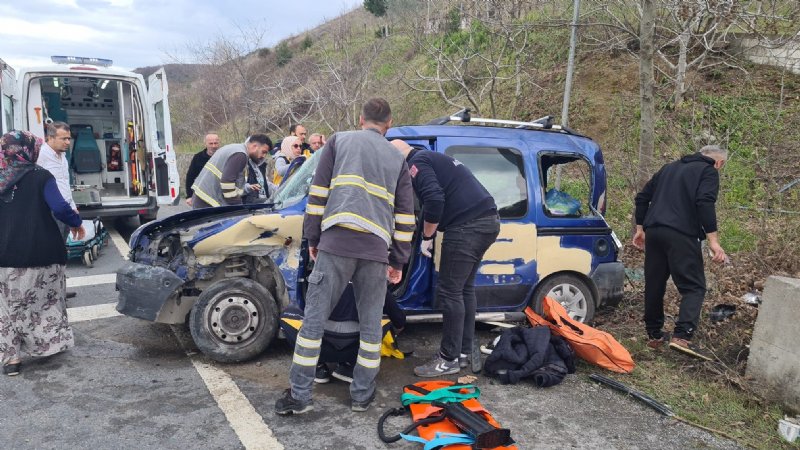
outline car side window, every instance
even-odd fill
[[[512,148],[452,146],[446,149],[445,153],[459,161],[467,167],[484,186],[494,198],[501,219],[517,219],[525,216],[528,211],[528,190],[524,164],[521,152]]]
[[[546,215],[553,217],[588,217],[594,215],[591,206],[592,183],[593,183],[591,167],[585,159],[575,155],[555,153],[541,153],[539,157],[539,162],[544,200],[542,206]]]

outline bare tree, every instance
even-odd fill
[[[473,2],[471,9],[462,5],[457,9],[450,9],[443,21],[447,23],[444,35],[417,33],[412,36],[418,49],[428,56],[431,62],[427,67],[410,68],[411,73],[404,81],[408,87],[417,92],[434,93],[447,103],[457,108],[468,107],[479,113],[485,109],[493,116],[498,116],[497,93],[503,83],[511,81],[517,84],[517,91],[521,91],[521,84],[527,81],[523,71],[526,66],[523,62],[529,45],[528,35],[531,29],[528,25],[515,23],[509,14],[486,9],[484,5]],[[436,9],[441,12],[449,2],[440,2]],[[452,25],[459,18],[460,26]],[[429,28],[426,24],[415,28]]]
[[[641,7],[642,17],[641,22],[639,60],[640,67],[639,71],[640,79],[640,100],[641,108],[639,158],[636,180],[637,190],[641,190],[649,177],[654,153],[655,121],[655,106],[654,97],[655,91],[654,68],[655,38],[655,27],[656,13],[655,0],[641,0]]]

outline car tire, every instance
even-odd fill
[[[234,363],[248,360],[262,353],[270,344],[276,336],[278,328],[278,309],[275,301],[267,289],[253,280],[246,278],[234,278],[218,281],[202,292],[191,311],[189,321],[190,332],[197,347],[205,354],[215,361],[225,363]]]
[[[587,283],[581,278],[575,275],[567,274],[560,274],[549,278],[539,284],[535,290],[531,305],[537,314],[542,314],[543,308],[543,300],[545,296],[549,296],[554,300],[562,304],[572,318],[579,322],[586,323],[592,320],[594,316],[596,301],[594,293]]]

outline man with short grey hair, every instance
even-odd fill
[[[706,288],[701,241],[707,239],[713,262],[723,263],[728,259],[719,241],[715,208],[719,189],[719,171],[727,161],[727,151],[717,146],[710,145],[702,148],[700,152],[685,156],[662,167],[635,197],[636,232],[633,238],[633,246],[645,252],[645,304],[644,321],[649,338],[648,347],[656,349],[668,343],[670,348],[701,359],[712,360],[708,354],[691,341],[698,325]],[[681,295],[680,309],[672,336],[662,330],[664,323],[663,301],[667,280],[671,277]]]

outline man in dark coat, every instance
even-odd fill
[[[697,328],[706,290],[701,241],[707,239],[713,262],[726,262],[727,257],[719,242],[715,209],[719,188],[719,171],[727,160],[727,151],[717,146],[710,145],[702,148],[699,152],[663,166],[648,182],[635,198],[636,232],[632,242],[635,247],[645,251],[645,308],[644,319],[649,339],[648,346],[655,349],[668,342],[671,348],[701,359],[712,359],[691,340]],[[671,276],[681,296],[680,311],[672,336],[663,332],[664,319],[663,302],[667,280]]]
[[[219,136],[213,133],[210,133],[205,136],[205,148],[199,152],[195,154],[191,161],[186,177],[186,196],[187,194],[186,204],[191,207],[193,192],[192,186],[200,172],[216,151],[221,146]]]

